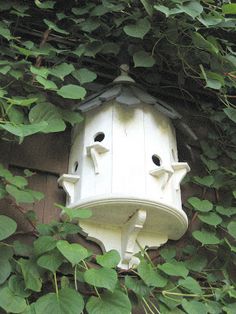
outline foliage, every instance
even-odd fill
[[[148,90],[157,95],[181,99],[194,105],[209,131],[201,145],[202,175],[189,177],[189,182],[197,192],[184,204],[190,221],[189,230],[185,237],[160,249],[156,258],[152,259],[145,247],[139,255],[141,261],[137,268],[128,271],[116,270],[120,258],[115,250],[96,256],[77,243],[70,243],[69,235],[80,232],[80,227],[71,223],[74,218],[83,219],[91,215],[87,210],[72,210],[58,204],[67,219],[63,222],[53,222],[47,225],[34,223],[36,219],[30,211],[24,215],[30,222],[36,237],[31,245],[10,239],[17,233],[15,220],[0,214],[0,313],[40,314],[45,313],[116,313],[129,314],[136,304],[142,306],[144,313],[178,314],[185,313],[232,314],[236,312],[235,270],[236,258],[236,230],[235,147],[236,122],[235,95],[236,61],[234,40],[236,5],[232,3],[215,4],[214,0],[165,0],[156,2],[149,0],[131,1],[127,0],[79,1],[1,1],[0,6],[1,19],[0,24],[1,52],[0,69],[0,121],[1,137],[8,140],[16,137],[20,142],[27,136],[40,132],[46,133],[64,131],[67,122],[72,125],[82,121],[81,114],[70,110],[89,93],[109,82],[118,74],[118,65],[125,62],[131,64],[131,75]],[[27,179],[32,173],[26,171],[24,176],[16,176],[0,165],[0,198],[8,198],[16,209],[24,213],[23,203],[34,203],[44,196],[40,193],[29,189]]]

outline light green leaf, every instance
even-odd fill
[[[194,19],[198,16],[203,12],[203,7],[199,2],[195,1],[191,1],[187,2],[184,2],[183,5],[177,5],[177,7],[181,9],[181,11],[192,17]]]
[[[43,130],[48,126],[47,122],[43,121],[37,124],[30,124],[26,125],[22,124],[18,125],[14,125],[10,123],[2,124],[0,124],[0,128],[1,128],[9,132],[10,133],[15,135],[21,138],[23,138],[26,136],[28,136],[39,132]]]
[[[153,14],[153,7],[151,2],[150,4],[150,0],[140,0],[149,16],[152,16]]]
[[[210,213],[199,214],[198,217],[201,221],[209,225],[215,226],[219,225],[222,221],[222,218],[220,216],[213,212],[208,212]]]
[[[222,110],[224,111],[224,112],[228,117],[230,119],[234,122],[236,123],[236,109],[232,108],[226,108]]]
[[[219,49],[212,43],[208,40],[203,37],[200,33],[195,32],[192,36],[194,45],[199,48],[210,52],[216,54],[220,53],[219,52]]]
[[[116,271],[112,269],[106,268],[102,268],[98,269],[90,269],[85,271],[84,276],[84,281],[93,286],[101,288],[105,288],[113,292],[116,286],[118,279]]]
[[[172,260],[176,255],[176,249],[172,247],[167,247],[169,248],[162,248],[160,251],[160,255],[167,261]]]
[[[0,307],[6,311],[8,313],[20,313],[25,310],[25,309],[27,305],[25,299],[21,297],[14,295],[8,287],[6,287],[0,290]]]
[[[64,98],[71,99],[84,99],[84,98],[86,94],[86,90],[82,87],[76,85],[70,84],[66,85],[65,85],[58,90],[57,93],[59,95]]]
[[[65,258],[74,266],[76,265],[87,257],[88,257],[88,253],[87,249],[80,245],[81,244],[73,243],[71,244],[64,240],[59,240],[56,245],[58,249]]]
[[[40,255],[47,252],[52,250],[56,247],[57,241],[57,240],[50,236],[42,236],[35,240],[34,243],[34,251],[36,255]]]
[[[194,176],[194,181],[199,184],[204,186],[211,187],[214,182],[214,177],[212,176],[198,177],[200,176]]]
[[[101,298],[95,297],[94,296],[90,297],[86,305],[86,309],[88,313],[89,314],[130,314],[131,312],[131,304],[127,295],[120,291],[115,291],[114,293],[108,292],[105,293],[101,295]]]
[[[62,212],[63,216],[64,214],[68,216],[70,221],[77,218],[82,219],[90,218],[92,215],[92,211],[90,209],[72,208],[68,208],[64,206],[59,204],[54,204],[58,207],[62,209]]]
[[[132,24],[126,25],[123,29],[126,34],[131,37],[139,38],[143,39],[143,38],[149,31],[151,27],[151,25],[147,18],[143,18],[145,19],[140,19],[135,23],[137,24]]]
[[[81,123],[83,120],[83,116],[79,113],[74,111],[58,108],[59,112],[61,113],[61,117],[62,117],[64,121],[69,122],[72,126],[76,123]]]
[[[8,40],[12,39],[11,33],[9,29],[5,23],[1,22],[0,23],[0,36],[1,36]]]
[[[20,188],[24,188],[28,183],[26,179],[24,177],[20,176],[9,176],[7,179],[8,183],[9,183],[16,186],[16,187]]]
[[[31,105],[37,101],[37,98],[35,97],[31,98],[27,98],[19,96],[17,96],[10,98],[6,98],[8,102],[12,105],[25,106],[27,107]]]
[[[22,259],[18,260],[18,265],[20,266],[23,276],[26,288],[37,292],[41,291],[42,283],[42,281],[40,275],[39,270],[34,260],[20,258]]]
[[[58,297],[56,293],[50,293],[43,296],[38,299],[35,304],[35,313],[38,314],[50,314],[48,313],[55,314],[80,314],[82,311],[84,307],[84,302],[82,296],[76,291],[70,288],[66,288],[59,290],[58,295]]]
[[[43,255],[37,260],[37,264],[41,267],[46,269],[49,270],[54,273],[59,267],[62,263],[63,262],[63,258],[61,254],[57,251],[55,250],[47,254]]]
[[[197,301],[194,300],[188,301],[185,299],[182,301],[182,305],[185,311],[190,314],[207,314],[208,312],[207,308],[204,303]]]
[[[25,286],[23,278],[19,276],[13,275],[9,278],[8,282],[8,286],[11,291],[13,294],[23,298],[28,297],[31,293],[30,291],[25,289]]]
[[[56,2],[57,1],[48,1],[40,2],[39,0],[35,0],[35,3],[37,6],[38,7],[41,9],[53,9]]]
[[[1,74],[6,75],[9,71],[11,68],[9,65],[4,66],[0,67],[0,72]]]
[[[236,239],[236,221],[232,221],[228,224],[227,229],[230,235]]]
[[[155,64],[155,60],[150,54],[145,51],[139,51],[135,53],[134,52],[133,59],[135,67],[151,67]]]
[[[12,267],[11,269],[11,265],[8,260],[8,259],[1,256],[0,263],[0,285],[2,285],[7,279],[11,273]],[[0,225],[1,223],[1,215],[0,217]]]
[[[82,85],[86,83],[94,81],[97,77],[97,74],[95,72],[91,71],[90,70],[85,68],[82,68],[73,72],[72,73],[73,77],[77,79]]]
[[[115,250],[111,250],[101,255],[97,255],[96,258],[97,263],[104,267],[110,268],[114,268],[115,267],[119,264],[120,260],[120,256],[118,252]]]
[[[200,199],[196,197],[192,197],[188,199],[188,203],[193,206],[194,209],[201,212],[208,212],[212,210],[213,209],[213,205],[210,201],[206,200],[200,200]]]
[[[40,76],[46,79],[47,79],[47,77],[49,73],[49,72],[48,68],[43,67],[39,67],[31,66],[30,69],[31,73],[36,74],[34,75]]]
[[[196,230],[198,231],[194,231],[193,234],[192,234],[195,239],[202,243],[202,245],[211,245],[218,244],[220,243],[220,239],[216,236],[214,232],[210,232],[205,230],[200,231]]]
[[[36,78],[37,81],[42,85],[43,85],[44,89],[51,90],[56,90],[57,88],[56,84],[52,81],[46,79],[41,76],[37,75]]]
[[[184,263],[182,262],[174,261],[168,262],[158,266],[159,269],[168,275],[173,276],[180,276],[186,278],[189,272],[189,271],[186,267]]]
[[[67,35],[70,33],[64,30],[65,29],[60,28],[54,23],[53,22],[46,19],[43,19],[44,23],[48,26],[48,28],[55,31],[56,32]]]
[[[4,215],[0,215],[0,241],[7,238],[13,234],[16,230],[17,229],[17,225],[15,221],[12,219]]]
[[[58,65],[51,69],[48,69],[50,74],[59,78],[62,80],[64,80],[64,77],[68,75],[73,71],[75,70],[74,66],[71,64],[66,63],[62,63]]]
[[[190,292],[196,294],[202,294],[202,290],[200,285],[199,284],[194,278],[190,277],[186,277],[185,279],[180,279],[178,282],[179,285],[186,289]]]
[[[154,5],[154,7],[156,10],[161,12],[165,14],[166,16],[167,17],[168,17],[170,13],[170,9],[168,7],[161,5]]]
[[[146,261],[144,260],[143,259],[137,267],[138,273],[141,278],[146,284],[146,285],[156,287],[164,287],[167,283],[167,279],[160,275],[158,270],[154,269],[152,265]]]
[[[28,191],[21,190],[16,187],[12,185],[7,184],[6,186],[6,190],[10,195],[14,197],[17,203],[33,203],[34,201],[34,197],[30,194],[32,193],[26,192]]]
[[[31,123],[38,124],[44,122],[48,123],[47,124],[47,128],[46,126],[43,131],[44,133],[55,132],[60,132],[65,130],[66,126],[66,125],[62,119],[62,115],[60,113],[60,109],[50,103],[40,103],[35,106],[30,110],[29,115],[29,120]]]
[[[221,206],[216,206],[216,211],[220,214],[224,216],[230,217],[236,214],[236,207],[226,207],[228,208]]]
[[[225,14],[236,14],[236,3],[230,3],[228,4],[223,4],[222,7],[222,12]]]

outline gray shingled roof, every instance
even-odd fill
[[[143,90],[135,83],[125,81],[127,82],[115,82],[109,85],[104,89],[97,93],[90,96],[84,101],[78,105],[75,106],[75,111],[79,111],[83,113],[96,108],[100,106],[104,103],[110,100],[115,100],[119,103],[129,107],[134,107],[140,103],[144,103],[152,105],[157,110],[174,121],[173,121],[177,128],[178,128],[194,140],[197,140],[195,133],[190,129],[188,125],[183,122],[182,117],[178,112],[169,105],[163,101],[152,96]]]

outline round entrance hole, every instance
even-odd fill
[[[153,162],[156,166],[160,166],[161,165],[161,161],[159,157],[155,154],[153,155],[152,156],[152,160]]]
[[[104,140],[105,136],[106,135],[102,132],[97,133],[94,137],[94,142],[102,142]]]

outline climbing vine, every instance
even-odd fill
[[[69,235],[80,232],[80,227],[72,223],[73,219],[85,219],[91,214],[88,210],[71,210],[60,205],[67,217],[66,221],[47,224],[34,223],[36,219],[32,212],[26,212],[21,203],[34,203],[43,198],[42,194],[29,188],[27,178],[34,174],[25,169],[24,176],[16,176],[0,165],[0,197],[10,200],[17,211],[24,215],[30,221],[35,239],[31,245],[11,240],[11,236],[17,232],[15,220],[0,214],[0,313],[43,314],[47,313],[76,314],[117,313],[128,314],[139,305],[144,313],[178,314],[183,313],[235,314],[236,310],[235,270],[236,258],[236,139],[236,103],[236,52],[235,48],[236,4],[227,1],[171,0],[155,1],[149,0],[131,1],[127,0],[79,1],[7,1],[0,0],[0,20],[0,132],[2,140],[22,142],[25,137],[40,132],[47,133],[64,131],[67,125],[73,125],[82,121],[82,116],[77,112],[73,112],[73,107],[87,95],[97,91],[116,77],[121,63],[130,64],[130,75],[147,90],[154,95],[177,104],[183,103],[198,134],[198,126],[204,126],[205,132],[198,143],[189,146],[200,158],[200,174],[189,176],[185,183],[193,188],[194,193],[184,204],[190,222],[188,231],[184,237],[159,249],[154,256],[144,247],[139,254],[140,263],[136,268],[125,271],[117,269],[120,257],[115,250],[101,255],[95,255],[79,244],[69,242]]]

